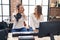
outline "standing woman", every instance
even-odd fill
[[[39,27],[39,23],[43,21],[44,19],[42,13],[42,7],[39,5],[38,4],[35,8],[34,13],[30,15],[30,23],[29,21],[30,25],[29,23],[30,27],[32,27],[35,32]]]

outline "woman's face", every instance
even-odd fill
[[[25,12],[24,11],[24,9],[22,5],[20,6],[19,7],[20,14],[21,13]]]

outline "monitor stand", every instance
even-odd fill
[[[55,36],[51,33],[50,35],[50,39],[53,40],[55,40],[54,37]]]

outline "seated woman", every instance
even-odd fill
[[[39,5],[38,4],[35,8],[34,13],[30,15],[30,22],[29,20],[30,25],[29,23],[30,27],[32,27],[34,31],[39,31],[37,30],[39,27],[39,23],[43,21],[44,19],[42,13],[42,7]]]
[[[24,9],[22,5],[23,4],[18,4],[17,7],[17,12],[13,14],[15,14],[16,15],[12,15],[12,21],[14,21],[14,26],[13,24],[12,32],[17,32],[22,31],[26,31],[25,27],[24,26],[24,22],[26,19],[26,17],[24,13]],[[25,30],[22,30],[23,29]]]
[[[24,32],[27,31],[26,25],[25,21],[27,21],[27,17],[24,13],[24,9],[22,5],[23,4],[18,4],[17,7],[17,12],[13,14],[15,14],[16,15],[12,15],[12,21],[14,21],[14,26],[13,24],[12,32],[22,32],[20,31]]]

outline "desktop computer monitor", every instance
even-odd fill
[[[60,33],[60,22],[58,21],[52,21],[54,22],[50,21],[52,22],[40,22],[39,29],[38,37],[43,37],[50,36],[50,34],[57,35],[59,35]]]

